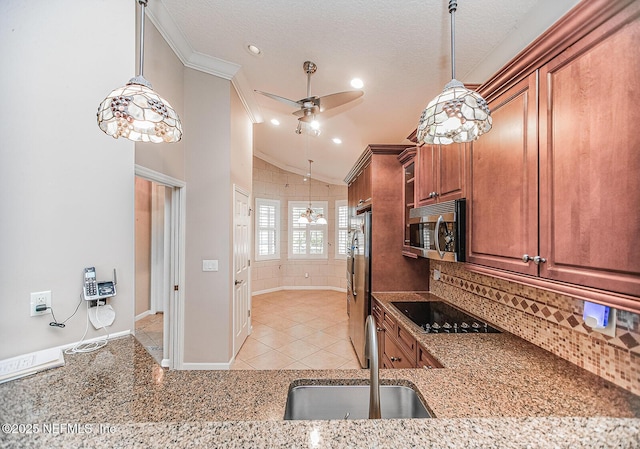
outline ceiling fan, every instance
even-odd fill
[[[315,73],[317,69],[317,65],[310,61],[303,62],[303,69],[307,76],[307,88],[306,97],[297,101],[292,100],[266,92],[255,90],[258,93],[298,109],[292,114],[299,117],[299,122],[296,131],[299,135],[302,131],[302,123],[311,123],[315,120],[315,116],[329,109],[337,107],[352,101],[362,96],[364,92],[359,90],[355,91],[348,91],[331,94],[320,97],[311,95],[310,87],[311,75]]]

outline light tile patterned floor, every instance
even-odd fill
[[[346,294],[334,291],[296,290],[275,292],[252,297],[252,332],[237,355],[231,369],[261,370],[278,369],[360,369],[358,361],[348,336],[348,317],[346,311]]]
[[[149,315],[135,322],[135,337],[146,349],[153,357],[158,364],[161,364],[163,356],[163,313],[158,313],[153,315]]]

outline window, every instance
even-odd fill
[[[301,214],[305,213],[308,206],[308,202],[301,202],[291,201],[288,203],[289,213],[288,223],[289,233],[289,258],[303,258],[307,259],[312,258],[327,259],[328,230],[328,225],[312,224],[299,224],[298,220]],[[311,208],[317,213],[324,215],[328,221],[327,215],[328,209],[326,201],[312,202]]]
[[[256,198],[256,234],[255,238],[256,244],[256,260],[268,260],[280,258],[280,245],[278,239],[280,228],[280,200],[274,200],[264,199]]]
[[[348,208],[346,200],[339,200],[335,202],[336,218],[336,223],[335,227],[336,231],[336,242],[335,249],[336,247],[335,259],[344,259],[347,257],[348,243]]]

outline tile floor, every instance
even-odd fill
[[[252,333],[245,341],[230,369],[239,370],[314,369],[356,369],[360,367],[348,335],[348,317],[346,311],[346,294],[341,292],[318,290],[297,290],[293,291],[280,291],[252,297]],[[163,355],[163,314],[149,315],[136,322],[136,338],[160,365]]]
[[[153,357],[156,362],[160,365],[163,358],[163,313],[158,313],[153,315],[149,315],[135,322],[135,337]]]
[[[358,361],[348,336],[348,317],[346,311],[346,294],[341,292],[312,290],[296,290],[275,292],[252,297],[252,332],[238,353],[231,369],[249,370],[292,369],[360,369]]]

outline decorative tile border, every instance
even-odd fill
[[[441,273],[440,282],[434,280],[431,272],[431,291],[476,315],[496,325],[636,394],[640,394],[640,316],[623,311],[614,337],[606,336],[587,327],[582,320],[583,302],[569,296],[558,294],[468,271],[460,264],[431,261],[431,270],[438,269]]]

